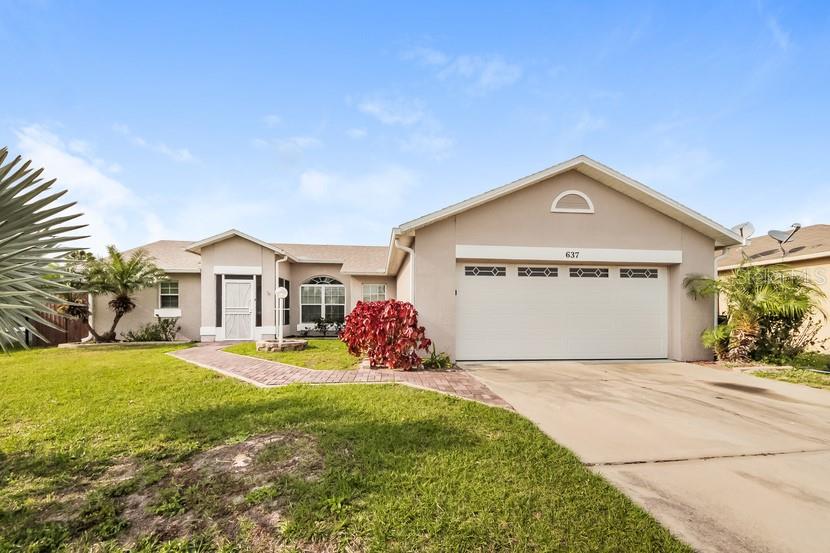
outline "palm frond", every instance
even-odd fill
[[[57,203],[66,191],[49,192],[56,181],[40,179],[43,169],[32,170],[30,161],[22,162],[20,155],[8,162],[8,148],[0,148],[0,298],[0,349],[5,350],[17,344],[24,345],[25,331],[39,336],[34,323],[50,324],[41,314],[54,312],[52,305],[66,302],[62,295],[73,289],[68,285],[69,275],[54,268],[70,250],[63,244],[83,237],[69,235],[86,225],[64,225],[80,216],[80,213],[65,213],[74,203]]]

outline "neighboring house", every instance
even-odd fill
[[[289,291],[288,305],[280,321],[287,336],[310,327],[319,316],[341,320],[359,300],[397,299],[413,302],[435,346],[458,360],[666,358],[688,360],[708,358],[712,354],[700,345],[701,330],[713,324],[714,301],[690,299],[681,283],[690,272],[713,276],[715,249],[738,244],[741,239],[730,230],[590,158],[583,155],[394,228],[388,247],[273,244],[233,230],[196,242],[156,242],[143,246],[170,275],[171,281],[137,296],[137,309],[124,318],[122,331],[158,316],[179,316],[184,336],[199,340],[248,340],[276,335],[275,288],[283,283]],[[94,312],[106,311],[106,298],[96,299]],[[103,327],[110,317],[98,317],[94,323]]]
[[[718,261],[718,275],[727,275],[743,262],[750,265],[762,265],[783,264],[793,269],[801,271],[829,296],[823,300],[822,309],[826,315],[830,317],[830,225],[813,225],[800,229],[788,243],[784,244],[783,253],[777,241],[768,236],[752,238],[748,246],[730,249],[725,257]],[[818,336],[819,340],[827,340],[821,349],[830,352],[830,324],[825,323]]]

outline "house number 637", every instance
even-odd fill
[[[568,259],[575,259],[579,258],[579,251],[566,251],[564,256]]]

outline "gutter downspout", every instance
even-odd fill
[[[409,254],[411,258],[411,266],[410,270],[411,274],[410,279],[410,302],[415,306],[415,277],[416,257],[415,252],[411,247],[404,246],[400,243],[398,239],[395,239],[394,243],[397,248]]]
[[[277,331],[278,346],[281,348],[283,341],[283,326],[281,318],[281,312],[280,308],[281,304],[285,300],[280,300],[276,295],[276,289],[279,288],[280,268],[280,264],[288,260],[288,256],[286,255],[281,259],[277,259],[275,267],[275,284],[274,288],[275,300],[275,324]]]

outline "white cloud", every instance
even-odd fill
[[[594,115],[589,112],[583,112],[577,120],[572,129],[576,134],[581,135],[604,129],[607,125],[605,119]]]
[[[369,100],[365,100],[358,105],[359,110],[374,117],[384,125],[403,127],[407,129],[408,134],[398,141],[401,151],[423,154],[434,159],[445,159],[450,153],[455,144],[454,140],[443,132],[441,122],[429,112],[420,100],[401,97],[383,97],[377,96]]]
[[[668,144],[651,155],[652,161],[634,169],[628,174],[647,185],[662,191],[677,192],[683,189],[689,189],[717,171],[722,166],[722,162],[715,157],[708,149],[701,147],[694,147],[672,144]]]
[[[362,128],[352,128],[347,130],[347,134],[351,139],[359,140],[365,138],[368,134],[367,130]]]
[[[172,160],[179,162],[192,162],[197,160],[188,148],[172,148],[163,142],[151,142],[138,135],[134,134],[127,125],[117,123],[113,125],[113,130],[127,138],[133,144],[137,146],[162,155]]]
[[[306,151],[313,149],[321,148],[324,144],[319,139],[308,136],[292,136],[292,137],[273,139],[253,139],[252,144],[256,147],[262,149],[274,149],[282,160],[290,162],[296,162],[304,155]]]
[[[77,210],[83,213],[80,221],[89,225],[78,233],[89,234],[90,238],[76,244],[90,247],[95,253],[101,253],[107,244],[122,243],[129,230],[135,233],[135,227],[145,225],[149,222],[158,229],[159,223],[143,204],[142,200],[124,184],[104,173],[97,165],[107,163],[92,157],[93,153],[88,143],[78,140],[64,140],[44,126],[30,125],[13,130],[18,141],[17,146],[23,157],[32,160],[35,166],[45,168],[44,174],[48,178],[57,178],[56,189],[68,189],[68,199],[78,201]]]
[[[782,50],[788,50],[791,44],[791,40],[789,32],[788,32],[782,28],[777,18],[771,16],[767,16],[766,21],[766,25],[772,36],[774,43]]]
[[[454,140],[446,136],[436,134],[415,132],[402,142],[401,149],[408,152],[420,153],[439,160],[447,158],[450,154],[455,144]]]
[[[519,64],[506,61],[502,56],[461,55],[452,56],[435,49],[424,47],[419,47],[405,51],[401,57],[406,60],[412,60],[422,65],[436,69],[438,77],[443,80],[455,79],[466,83],[470,92],[482,94],[515,84],[523,76],[523,69]]]
[[[450,60],[449,56],[442,52],[428,47],[417,47],[403,52],[402,58],[406,60],[413,60],[424,65],[432,66],[437,65],[446,65]]]
[[[175,217],[165,225],[166,239],[196,240],[222,232],[231,228],[236,228],[253,233],[265,239],[270,237],[260,235],[263,224],[269,231],[275,220],[284,217],[285,212],[279,201],[275,201],[272,196],[262,196],[263,192],[250,190],[244,194],[240,194],[238,190],[213,186],[177,205]]]
[[[439,73],[440,78],[462,77],[470,81],[474,90],[480,92],[487,92],[511,85],[518,81],[522,75],[522,69],[519,65],[509,63],[500,57],[458,56]]]
[[[344,175],[317,170],[307,170],[300,175],[299,193],[305,198],[327,204],[346,205],[362,210],[393,209],[402,205],[404,196],[417,182],[416,176],[410,171],[402,167],[390,165],[360,175]]]
[[[263,117],[263,121],[264,125],[270,128],[276,127],[282,122],[282,118],[278,115],[274,114],[268,114]]]
[[[358,109],[362,112],[374,117],[382,123],[388,125],[411,126],[423,120],[425,116],[425,111],[421,101],[399,97],[393,98],[375,98],[365,100],[358,105]]]

